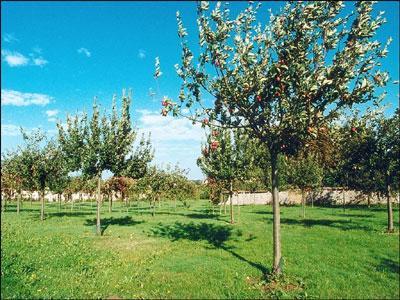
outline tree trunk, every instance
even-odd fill
[[[59,210],[61,210],[61,194],[58,194]]]
[[[20,203],[21,193],[18,193],[17,196],[17,214],[21,213],[20,212]]]
[[[226,215],[226,208],[227,198],[226,200],[225,196],[223,196],[224,206],[224,215]]]
[[[154,218],[155,214],[155,204],[156,206],[155,201],[156,201],[155,198],[152,200],[152,215]]]
[[[387,200],[387,204],[388,222],[388,232],[394,232],[393,219],[393,215],[392,204],[390,196],[390,185],[387,185],[387,196],[386,194]]]
[[[97,197],[97,211],[96,228],[96,233],[97,235],[101,235],[101,225],[100,214],[101,196],[101,173],[99,173],[98,176]]]
[[[342,202],[343,206],[343,211],[345,211],[345,206],[346,202],[345,197],[345,187],[342,187],[342,191],[343,203]]]
[[[369,209],[370,207],[370,197],[371,197],[370,193],[368,193],[367,198],[367,203]]]
[[[233,201],[232,197],[233,193],[233,185],[231,180],[230,182],[229,189],[229,193],[230,209],[230,224],[234,224],[233,205]]]
[[[305,216],[305,199],[304,190],[301,190],[301,195],[302,193],[301,197],[302,207],[302,217],[304,220]]]
[[[3,197],[1,198],[5,198],[4,199],[2,207],[2,212],[5,212],[6,208],[7,200],[6,199],[6,195]]]
[[[240,210],[239,199],[239,195],[237,198],[237,222],[239,222],[240,214]]]
[[[272,182],[272,187],[273,221],[273,258],[274,256],[273,265],[273,273],[277,274],[277,275],[281,273],[281,250],[280,227],[280,217],[279,194],[279,185],[278,162],[278,157],[277,153],[271,152],[271,162],[272,172],[271,176]]]
[[[44,219],[44,211],[45,201],[44,197],[45,199],[45,193],[43,189],[41,192],[41,197],[40,195],[41,201],[41,214],[40,216],[42,222]]]
[[[112,192],[110,196],[109,194],[109,213],[113,212],[112,211],[112,200],[113,196]]]
[[[312,193],[311,197],[311,201],[312,207],[313,209],[313,205],[315,193]]]

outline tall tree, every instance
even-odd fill
[[[373,2],[357,1],[354,14],[342,15],[343,1],[317,1],[313,2],[288,2],[277,15],[272,15],[265,27],[256,22],[256,15],[260,5],[251,4],[234,19],[230,18],[228,7],[222,7],[219,1],[211,12],[208,2],[201,2],[197,8],[200,52],[197,64],[193,62],[194,54],[189,48],[186,31],[178,11],[178,35],[181,39],[182,53],[182,63],[175,68],[183,82],[178,101],[164,101],[163,114],[183,115],[198,123],[207,118],[210,125],[226,127],[245,127],[268,148],[270,154],[273,203],[273,271],[278,275],[281,271],[281,256],[278,157],[280,153],[295,154],[308,140],[313,139],[312,133],[321,125],[337,117],[343,109],[350,109],[354,104],[367,102],[371,100],[379,101],[382,97],[375,95],[376,87],[384,86],[389,78],[388,74],[379,70],[379,60],[387,54],[387,44],[382,47],[381,43],[373,39],[377,30],[385,21],[381,14],[372,16]]]
[[[108,170],[119,169],[122,161],[131,150],[133,142],[135,138],[135,132],[131,125],[130,114],[131,92],[126,96],[124,90],[122,100],[121,116],[118,116],[114,100],[113,105],[111,120],[108,121],[107,115],[100,116],[99,109],[96,103],[94,103],[92,116],[89,120],[86,114],[80,118],[77,114],[74,118],[68,117],[65,130],[61,124],[57,124],[59,131],[59,140],[63,150],[68,158],[68,166],[70,171],[80,171],[86,176],[97,179],[97,202],[96,225],[96,234],[101,235],[100,207],[101,205],[101,175],[104,170]]]

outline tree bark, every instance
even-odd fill
[[[342,193],[343,203],[342,202],[343,206],[343,211],[345,211],[345,206],[346,202],[345,197],[345,188],[343,185],[342,189]]]
[[[155,200],[156,202],[155,197],[152,202],[152,214],[153,218],[155,215],[155,204],[156,206],[155,202]]]
[[[112,211],[112,201],[113,195],[112,191],[110,195],[109,193],[109,213],[113,212]]]
[[[21,193],[18,193],[17,196],[17,214],[21,213],[20,212],[20,205]]]
[[[226,208],[227,198],[226,200],[225,196],[223,196],[224,206],[224,215],[226,215]]]
[[[41,192],[41,197],[40,195],[41,201],[41,214],[40,216],[42,222],[44,219],[44,207],[45,205],[44,200],[45,196],[45,192],[43,189]]]
[[[311,206],[313,209],[313,205],[315,193],[312,193],[311,196],[311,202],[312,206]]]
[[[302,193],[301,197],[302,207],[302,217],[304,220],[305,216],[305,201],[304,190],[301,190],[301,195]]]
[[[368,193],[367,198],[368,209],[369,207],[370,209],[370,197],[371,197],[370,193]]]
[[[7,200],[6,199],[6,195],[3,197],[1,198],[5,198],[4,199],[2,207],[2,212],[5,212],[6,208]]]
[[[230,209],[230,224],[234,224],[233,205],[233,198],[232,200],[233,192],[233,186],[232,181],[230,181],[229,188],[229,193]]]
[[[239,222],[240,216],[240,210],[239,199],[239,195],[237,198],[237,222]]]
[[[99,173],[98,176],[97,181],[98,179],[97,194],[97,210],[96,227],[96,233],[97,235],[101,235],[101,225],[100,214],[101,196],[101,173]]]
[[[273,265],[273,273],[277,274],[277,275],[281,273],[281,251],[280,228],[280,217],[279,194],[279,185],[278,162],[278,157],[277,153],[273,152],[271,154],[271,162],[272,172],[271,176],[272,182],[272,193],[273,215],[273,258],[274,256]]]
[[[388,222],[388,232],[394,232],[393,219],[393,213],[392,204],[390,196],[391,189],[390,185],[387,185],[387,196],[386,194],[387,200],[387,204]]]
[[[61,210],[61,194],[58,194],[59,210]]]

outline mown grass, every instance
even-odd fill
[[[57,204],[46,204],[46,221],[39,221],[39,205],[25,203],[18,217],[15,211],[15,205],[8,206],[6,212],[2,214],[1,229],[2,248],[1,255],[1,298],[229,298],[399,298],[399,241],[398,226],[395,234],[385,234],[386,212],[385,207],[352,207],[343,212],[342,208],[308,208],[305,221],[299,217],[300,207],[282,207],[282,237],[285,277],[277,281],[263,277],[269,271],[272,260],[272,214],[270,206],[241,206],[239,221],[234,226],[228,223],[228,215],[211,214],[206,201],[191,201],[189,209],[179,205],[175,212],[172,203],[164,203],[153,218],[150,210],[143,205],[139,212],[136,207],[131,207],[129,211],[117,204],[113,213],[108,213],[106,204],[103,208],[103,237],[94,236],[95,207],[87,203],[75,205],[73,212],[68,205],[59,210]],[[394,215],[398,221],[399,212],[397,207]]]

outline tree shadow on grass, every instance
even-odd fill
[[[185,224],[180,222],[176,222],[171,225],[166,225],[159,223],[156,228],[151,229],[153,235],[161,237],[168,238],[173,242],[179,240],[184,239],[192,241],[205,241],[215,249],[223,249],[235,257],[244,262],[245,262],[261,271],[263,275],[269,274],[270,270],[261,264],[250,261],[237,253],[233,251],[234,247],[226,245],[225,243],[232,238],[233,231],[231,227],[205,223],[196,224],[192,222]]]
[[[139,221],[133,220],[131,216],[124,216],[126,217],[113,218],[115,217],[101,219],[101,236],[108,227],[110,225],[129,226],[133,226],[139,224],[144,223],[144,221]],[[85,226],[95,226],[96,224],[96,218],[92,219],[86,219]]]
[[[351,213],[345,214],[338,214],[335,216],[348,217],[353,217],[368,218],[373,217],[373,215],[371,214],[354,214],[350,212]]]
[[[61,212],[63,211],[60,212],[48,213],[48,217],[50,218],[55,217],[65,217],[63,216],[72,217],[76,217],[92,215],[94,214],[90,212],[71,211],[69,211]]]
[[[192,213],[181,213],[176,211],[170,210],[172,211],[157,211],[156,209],[155,216],[160,215],[179,216],[185,217],[193,219],[219,219],[220,217],[219,215],[205,212],[204,211],[200,211]],[[152,215],[152,211],[151,208],[147,209],[148,210],[138,212],[139,214],[144,215]]]
[[[319,219],[297,219],[281,218],[281,224],[294,225],[301,225],[305,227],[324,226],[337,228],[345,231],[350,230],[359,230],[370,231],[368,232],[375,230],[369,226],[360,225],[350,220],[341,220]],[[272,220],[268,219],[266,220],[272,223]]]
[[[206,213],[197,213],[183,214],[181,215],[185,216],[189,218],[198,219],[219,219],[220,217],[219,215],[205,212]]]
[[[398,261],[397,262],[393,260],[385,258],[383,259],[382,259],[380,264],[376,267],[377,271],[385,271],[387,270],[394,273],[399,274],[400,274],[400,265]]]
[[[273,212],[271,211],[253,211],[250,213],[259,214],[268,214],[273,215]]]

